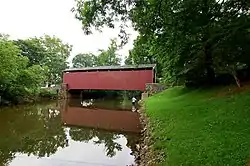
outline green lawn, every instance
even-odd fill
[[[246,91],[239,93],[230,94],[220,93],[225,91],[225,88],[221,89],[205,90],[189,90],[182,87],[175,87],[147,99],[146,102],[146,112],[150,119],[152,133],[153,137],[154,147],[156,151],[161,151],[165,153],[165,161],[158,165],[171,166],[178,166],[182,165],[195,166],[241,166],[246,165],[247,161],[250,160],[250,92]]]

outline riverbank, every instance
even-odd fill
[[[160,165],[167,165],[171,166],[188,165],[196,166],[205,165],[211,165],[215,166],[226,165],[234,166],[246,165],[250,158],[250,90],[249,85],[240,89],[233,87],[227,87],[207,90],[201,89],[192,90],[181,87],[172,88],[149,98],[145,102],[145,106],[147,117],[149,117],[149,125],[150,139],[154,153],[165,157],[157,164]]]
[[[146,102],[142,101],[138,104],[140,104],[140,108],[138,111],[138,112],[140,116],[140,121],[142,128],[141,133],[141,137],[139,143],[136,148],[137,148],[136,158],[136,162],[138,166],[153,166],[163,159],[163,158],[162,154],[156,152],[153,147],[152,137],[152,133],[150,130],[150,122],[148,117],[145,112],[145,103]]]
[[[46,100],[53,100],[58,98],[58,94],[56,89],[48,89],[43,88],[45,89],[40,89],[39,92],[34,93],[31,95],[26,95],[13,98],[10,98],[2,96],[0,102],[0,106],[5,106],[18,105],[27,104],[31,103],[38,102]]]

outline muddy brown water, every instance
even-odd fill
[[[28,165],[33,166],[125,166],[135,164],[135,158],[134,154],[139,137],[140,128],[139,117],[138,113],[132,111],[129,105],[125,106],[119,101],[80,101],[76,100],[72,101],[64,101],[45,103],[14,107],[0,108],[0,166],[24,166]]]

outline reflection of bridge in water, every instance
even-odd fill
[[[137,134],[122,132],[112,132],[96,129],[98,124],[89,122],[97,122],[93,120],[88,121],[88,118],[92,118],[97,114],[82,114],[83,112],[88,113],[95,110],[77,107],[66,106],[67,102],[62,102],[60,106],[64,106],[60,112],[58,110],[58,106],[54,102],[52,103],[20,106],[11,108],[3,108],[0,112],[0,131],[1,129],[0,145],[4,145],[0,147],[0,165],[12,166],[27,165],[38,165],[42,166],[53,165],[122,165],[130,165],[135,162],[133,153],[136,149],[136,144],[139,138]],[[62,120],[70,125],[76,125],[76,127],[72,126],[66,126],[62,125]],[[101,128],[105,129],[104,122],[100,121]],[[112,129],[117,130],[122,126],[117,126]],[[110,125],[115,126],[114,122],[112,120]],[[92,128],[78,127],[78,126],[87,126]],[[129,128],[124,127],[127,132]],[[100,112],[103,110],[97,110],[96,111]],[[116,111],[120,113],[124,111]],[[79,115],[79,119],[75,117]]]
[[[67,100],[61,102],[61,113],[62,121],[65,125],[69,125],[87,127],[101,129],[114,131],[123,132],[128,132],[139,133],[141,128],[139,118],[139,114],[136,112],[128,111],[114,110],[98,108],[93,108],[74,106],[70,105]]]

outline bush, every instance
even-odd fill
[[[57,98],[58,96],[58,94],[57,89],[41,89],[39,95],[40,97],[45,98]]]

